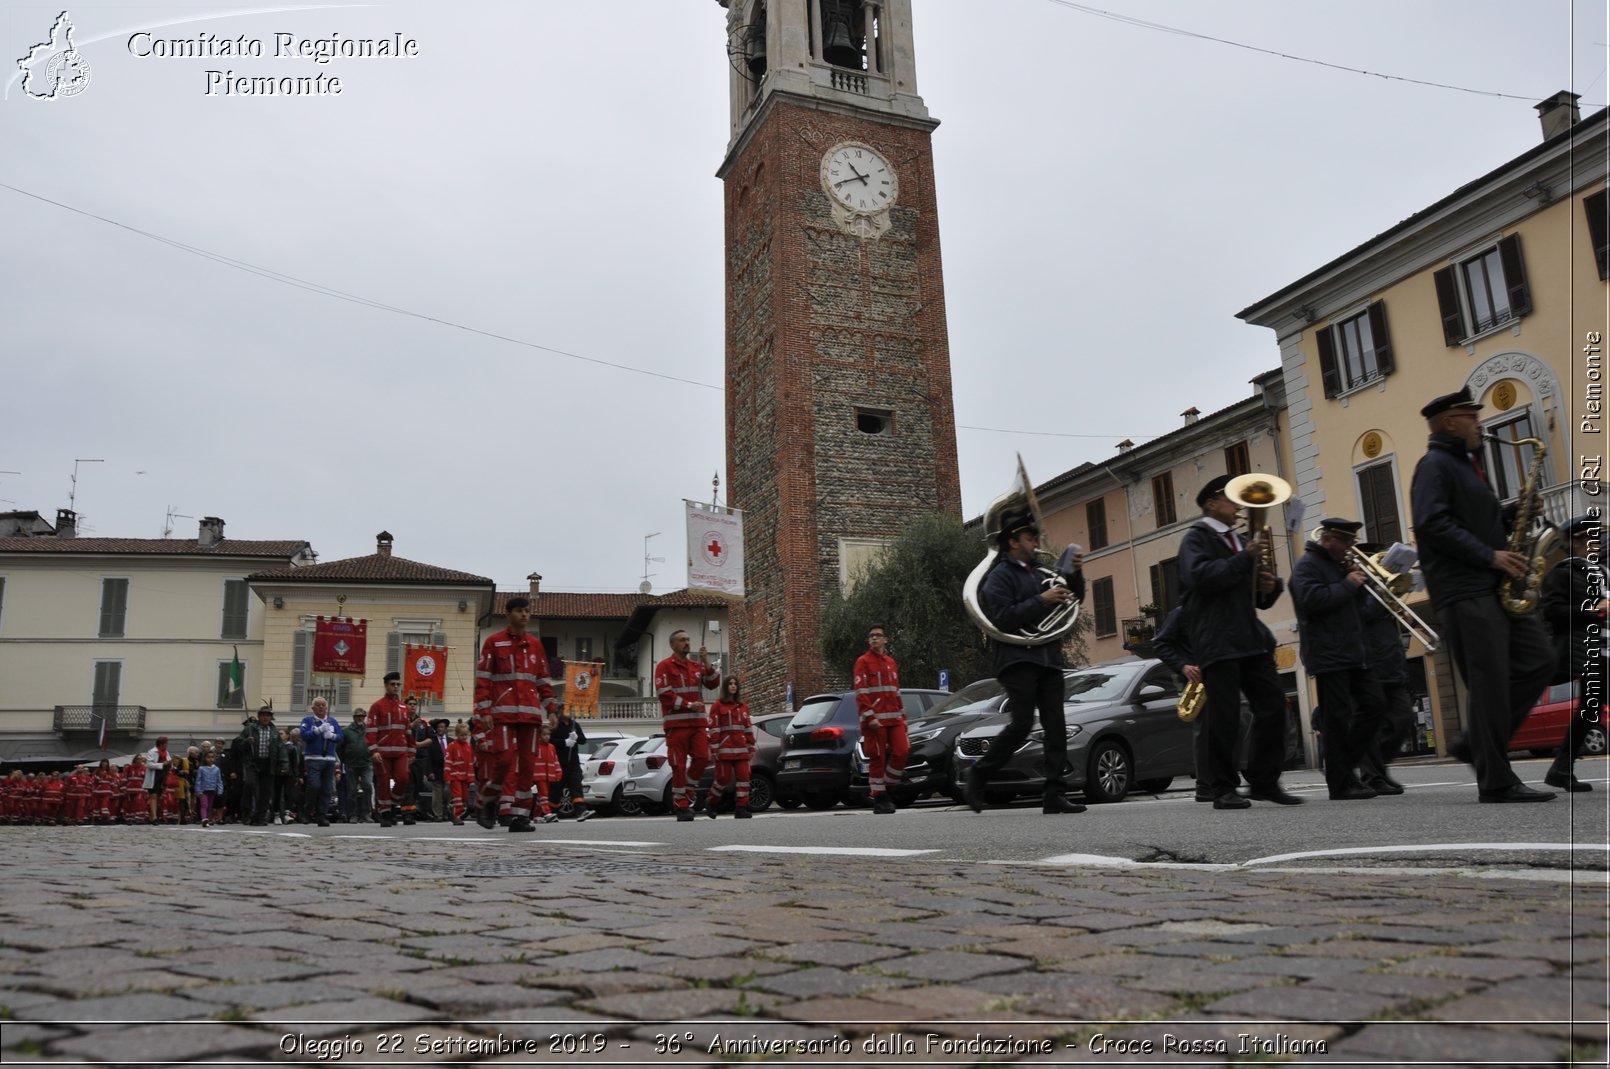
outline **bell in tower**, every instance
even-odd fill
[[[823,59],[835,66],[858,70],[863,68],[863,34],[857,32],[861,14],[857,0],[821,0],[823,53]]]
[[[766,9],[764,2],[757,4],[749,28],[745,45],[747,67],[751,75],[757,82],[765,77],[767,65],[766,36]]]

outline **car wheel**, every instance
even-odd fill
[[[1602,727],[1592,727],[1585,735],[1583,747],[1583,753],[1598,756],[1604,755],[1610,747],[1610,740]]]
[[[774,798],[774,787],[770,777],[764,774],[753,774],[750,782],[748,807],[750,812],[762,812],[771,807]]]
[[[643,812],[643,807],[641,799],[635,795],[630,797],[624,796],[623,787],[617,787],[613,795],[612,806],[612,811],[617,814],[625,816],[640,816]]]
[[[1173,781],[1173,777],[1160,777],[1137,782],[1136,786],[1138,790],[1155,794],[1165,792]]]
[[[804,795],[804,804],[809,808],[815,810],[827,810],[835,807],[839,800],[837,796],[829,793],[811,792]]]
[[[1090,754],[1085,787],[1085,794],[1088,800],[1098,803],[1109,803],[1121,801],[1128,792],[1133,781],[1133,765],[1129,754],[1122,744],[1111,739],[1098,742]]]
[[[565,796],[554,806],[555,811],[559,813],[562,817],[567,817],[573,814],[575,807],[567,792],[565,792]]]

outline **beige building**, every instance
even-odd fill
[[[264,612],[249,595],[246,576],[267,567],[291,569],[314,558],[308,542],[300,540],[261,541],[225,538],[223,519],[203,518],[195,539],[78,538],[74,513],[61,509],[55,528],[31,520],[11,527],[37,533],[0,537],[0,758],[30,755],[111,756],[146,748],[153,737],[165,733],[178,742],[235,734],[247,705],[264,685]],[[228,693],[229,672],[237,653],[243,669],[243,691]],[[97,743],[102,717],[109,728],[104,750]]]
[[[1543,142],[1239,313],[1240,318],[1276,332],[1288,398],[1293,476],[1309,516],[1337,515],[1362,520],[1371,542],[1411,541],[1409,485],[1428,433],[1418,410],[1431,398],[1466,386],[1483,405],[1484,430],[1510,443],[1533,437],[1547,444],[1544,458],[1530,445],[1488,444],[1483,461],[1496,493],[1513,502],[1536,459],[1546,514],[1556,523],[1603,502],[1598,466],[1604,453],[1599,344],[1606,330],[1607,225],[1606,218],[1606,111],[1579,122],[1574,95],[1562,93],[1539,105]],[[1411,647],[1411,686],[1420,686],[1423,738],[1439,749],[1460,715],[1453,672],[1417,644]],[[1418,596],[1410,601],[1425,616],[1430,612]]]
[[[367,707],[384,694],[383,674],[401,669],[402,647],[408,643],[444,646],[448,649],[443,701],[422,706],[422,712],[456,719],[468,715],[472,708],[479,628],[493,608],[494,583],[487,578],[393,556],[393,535],[381,531],[374,554],[304,566],[257,570],[247,577],[263,618],[262,671],[258,688],[248,688],[253,703],[272,699],[275,709],[300,717],[313,697],[326,696],[337,719],[344,722],[355,707]],[[367,621],[366,674],[360,677],[321,675],[311,671],[315,624],[320,617],[344,616]]]

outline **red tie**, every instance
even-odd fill
[[[1484,485],[1488,485],[1488,481],[1481,463],[1477,455],[1473,453],[1467,455],[1471,465],[1478,475]]]
[[[1233,530],[1228,530],[1223,534],[1227,544],[1233,553],[1240,552],[1240,547],[1235,534]]]

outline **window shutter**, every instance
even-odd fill
[[[225,581],[223,619],[221,637],[232,639],[243,639],[247,637],[248,608],[248,587],[244,580],[230,579]]]
[[[1395,363],[1384,308],[1384,301],[1379,300],[1371,303],[1368,310],[1368,320],[1375,352],[1376,363],[1381,378],[1385,378],[1395,371]]]
[[[1318,330],[1315,336],[1318,349],[1324,397],[1331,398],[1338,396],[1341,391],[1341,381],[1336,361],[1334,340],[1331,328],[1327,326]]]
[[[1584,199],[1584,207],[1587,217],[1588,229],[1599,274],[1601,280],[1610,279],[1610,195],[1604,189]]]
[[[400,632],[392,631],[387,635],[386,672],[401,672],[402,648],[402,642]]]
[[[1098,636],[1102,636],[1115,634],[1117,629],[1116,622],[1114,586],[1112,578],[1105,577],[1094,581],[1091,587],[1094,610],[1095,631]]]
[[[103,584],[103,593],[99,633],[100,637],[122,637],[124,633],[129,581],[125,579],[104,579]]]
[[[337,678],[336,694],[334,703],[336,711],[343,714],[350,713],[352,705],[352,682],[350,677],[343,676]]]
[[[1454,269],[1448,266],[1435,272],[1433,278],[1446,346],[1457,346],[1464,338],[1463,320],[1455,286]]]
[[[1498,242],[1499,256],[1504,275],[1512,315],[1518,319],[1533,311],[1518,235],[1511,235]]]
[[[293,710],[304,708],[307,702],[308,670],[312,635],[305,631],[297,631],[293,636],[293,642],[291,676],[291,706]]]
[[[95,663],[93,704],[97,706],[117,706],[120,696],[120,678],[122,666],[120,662],[103,661]]]
[[[432,645],[443,648],[447,645],[445,633],[440,631],[433,631],[430,641]]]

